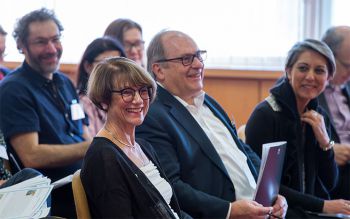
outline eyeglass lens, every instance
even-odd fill
[[[188,55],[183,57],[182,58],[183,65],[191,65],[193,62],[195,57],[197,57],[200,62],[203,62],[205,60],[206,56],[206,51],[197,51],[196,53],[192,55]]]
[[[134,47],[139,50],[144,48],[144,41],[140,40],[134,42],[133,43],[129,42],[125,42],[124,45],[125,50],[130,50]]]
[[[137,91],[138,91],[139,95],[140,95],[141,99],[146,100],[150,99],[151,89],[152,88],[147,87],[143,87],[139,89],[139,90],[135,90],[131,88],[127,88],[120,91],[121,94],[124,101],[127,102],[132,102],[135,96],[136,92]]]

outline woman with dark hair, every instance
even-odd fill
[[[328,213],[339,213],[350,214],[350,201],[344,200],[329,200],[329,193],[336,184],[338,172],[334,157],[332,136],[328,135],[330,125],[329,120],[325,112],[318,104],[317,97],[324,90],[328,80],[333,77],[335,70],[335,60],[332,52],[327,45],[320,41],[311,39],[307,39],[294,45],[289,52],[286,60],[285,69],[286,77],[272,88],[268,97],[255,108],[246,126],[246,141],[257,154],[261,156],[262,152],[262,144],[279,141],[287,141],[287,148],[282,175],[280,193],[285,196],[291,210],[302,209],[301,213],[305,211],[310,211]],[[297,217],[288,210],[287,217]]]
[[[144,66],[143,62],[144,50],[144,42],[142,38],[142,30],[141,26],[137,23],[129,19],[124,19],[120,18],[115,20],[109,24],[105,31],[104,36],[109,36],[114,38],[118,40],[123,44],[126,54],[127,58],[133,60],[140,65]]]
[[[89,119],[89,124],[88,128],[91,136],[95,136],[96,134],[103,125],[105,121],[105,112],[97,108],[89,99],[86,95],[87,82],[91,72],[95,65],[106,58],[118,56],[125,57],[125,53],[121,44],[116,40],[112,38],[108,37],[101,37],[103,38],[98,38],[91,42],[87,47],[83,55],[78,68],[78,79],[77,86],[80,99],[80,102],[83,106],[84,110],[87,115]]]

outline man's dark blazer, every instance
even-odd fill
[[[193,217],[200,218],[226,218],[228,211],[230,202],[235,201],[235,188],[221,159],[206,134],[189,112],[178,100],[162,87],[158,86],[158,95],[155,101],[150,107],[150,109],[143,124],[136,129],[136,136],[145,139],[150,142],[155,149],[165,173],[170,180],[175,190],[181,209],[188,213]],[[235,127],[231,122],[229,118],[220,105],[210,96],[206,95],[204,102],[214,114],[227,128],[231,134],[239,149],[245,153],[247,157],[247,162],[253,175],[256,180],[260,161],[259,157],[251,150],[251,148],[238,139]]]
[[[349,163],[344,166],[339,167],[339,181],[337,186],[333,191],[331,195],[333,199],[337,198],[341,198],[350,200],[350,165]],[[326,99],[324,93],[323,93],[318,97],[319,103],[325,110],[329,116],[331,123],[331,137],[336,143],[340,143],[340,139],[336,131],[334,123],[333,116],[331,113]],[[343,95],[345,96],[349,107],[350,109],[350,82],[348,82],[344,88],[342,90]],[[350,134],[350,129],[349,132]]]

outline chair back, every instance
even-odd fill
[[[73,175],[72,183],[72,187],[75,205],[77,216],[78,219],[91,219],[90,211],[89,208],[85,191],[81,181],[80,175],[80,171],[82,170],[78,169]]]
[[[245,130],[246,124],[244,124],[240,126],[237,131],[238,137],[244,142],[246,141]]]

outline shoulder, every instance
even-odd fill
[[[149,110],[147,114],[146,119],[147,121],[147,118],[155,118],[158,120],[161,118],[167,117],[170,109],[174,105],[167,103],[166,105],[160,98],[156,97],[156,98],[152,104],[150,105]]]
[[[111,153],[111,151],[115,151],[114,149],[114,145],[107,139],[103,137],[95,137],[91,143],[85,157],[86,158],[94,157],[99,156],[109,156]]]
[[[72,82],[68,77],[68,76],[63,73],[59,72],[55,72],[57,73],[54,73],[54,77],[57,77],[64,85],[69,87],[69,88],[74,90],[75,93],[75,88]]]
[[[259,124],[263,126],[267,125],[267,124],[272,122],[274,119],[279,113],[275,113],[277,112],[281,112],[281,108],[280,107],[274,99],[270,96],[258,104],[253,111],[250,116],[247,122],[247,125],[246,130],[250,130],[253,126],[253,130]]]
[[[26,78],[22,76],[23,75],[19,73],[13,74],[12,72],[9,76],[5,77],[5,78],[0,84],[0,95],[1,99],[6,98],[4,99],[13,98],[11,99],[16,98],[15,99],[19,98],[23,99],[24,98],[28,98],[32,92],[33,94],[34,92],[34,86],[26,80]]]
[[[16,89],[17,87],[18,86],[22,87],[26,86],[30,86],[30,83],[27,82],[27,80],[25,80],[25,77],[21,70],[17,69],[17,70],[8,75],[1,81],[1,85],[0,87],[2,88],[10,86],[16,85]]]
[[[271,115],[275,113],[276,112],[281,112],[281,108],[270,96],[263,101],[258,104],[255,108],[252,113],[252,116],[263,114],[267,114]]]
[[[108,169],[109,168],[114,168],[113,165],[115,165],[120,162],[121,154],[122,152],[116,148],[116,147],[112,142],[107,139],[103,137],[95,137],[92,142],[84,158],[84,166],[103,166]]]

